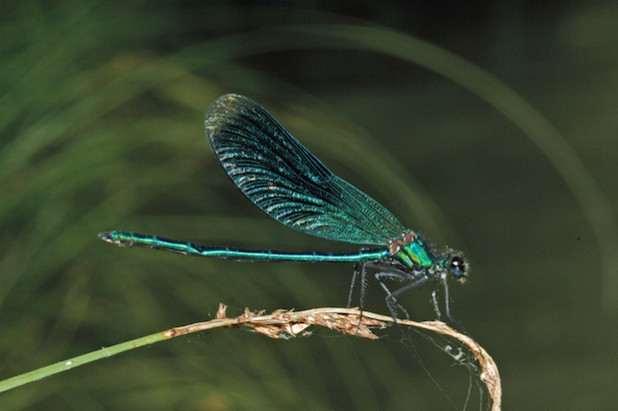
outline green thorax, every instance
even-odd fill
[[[431,268],[436,264],[438,259],[430,248],[421,236],[411,231],[408,231],[403,238],[391,244],[391,255],[401,261],[405,266],[412,267]]]

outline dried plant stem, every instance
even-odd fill
[[[349,335],[372,339],[379,339],[371,330],[370,327],[382,327],[395,320],[390,317],[366,311],[361,312],[356,308],[322,308],[298,311],[277,310],[270,314],[264,314],[264,310],[254,314],[247,309],[243,314],[235,318],[226,318],[226,306],[221,303],[215,319],[174,328],[158,333],[132,340],[53,364],[0,382],[0,392],[4,391],[104,358],[146,345],[192,333],[223,327],[235,327],[246,326],[271,338],[286,338],[308,333],[307,328],[313,325],[324,327]],[[468,347],[482,368],[480,378],[486,385],[493,402],[492,410],[501,410],[501,385],[497,366],[489,354],[470,337],[451,328],[443,322],[435,321],[418,322],[398,319],[397,324],[425,329],[457,339]]]
[[[171,337],[177,336],[222,326],[248,326],[263,334],[273,338],[281,338],[287,336],[295,336],[304,332],[311,325],[326,327],[346,334],[366,338],[375,339],[379,338],[368,327],[384,326],[386,323],[395,321],[391,317],[366,311],[360,312],[359,308],[320,308],[296,312],[279,310],[264,316],[263,311],[256,313],[251,313],[247,308],[242,316],[231,319],[225,317],[225,306],[221,304],[215,320],[172,329],[165,332]],[[456,339],[468,347],[481,367],[480,379],[486,386],[493,403],[492,410],[501,410],[501,381],[496,363],[483,347],[478,344],[469,336],[453,329],[441,321],[430,321],[420,322],[398,319],[397,324],[425,329]]]

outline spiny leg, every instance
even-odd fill
[[[366,267],[367,263],[363,263],[361,266],[360,274],[360,291],[359,302],[360,306],[361,316],[362,318],[362,313],[364,305],[365,294],[366,290]]]
[[[400,281],[410,281],[414,282],[418,279],[411,274],[393,267],[388,267],[388,271],[379,271],[374,274],[376,279],[387,294],[385,301],[390,313],[394,320],[398,319],[394,311],[397,310],[404,314],[405,318],[409,318],[408,312],[404,309],[402,305],[398,303],[396,297],[399,293],[399,291],[392,292],[385,283],[384,280],[388,279]],[[368,263],[367,266],[377,270],[383,270],[386,268],[382,265],[373,263]]]
[[[404,315],[406,319],[409,319],[409,314],[397,300],[393,294],[387,286],[383,281],[383,278],[388,278],[397,280],[401,281],[402,277],[396,274],[389,272],[378,272],[374,275],[380,285],[387,294],[385,300],[388,309],[392,317],[396,321],[398,317],[395,313],[396,310],[400,312]]]
[[[386,298],[387,303],[390,307],[390,302],[396,303],[397,307],[403,311],[407,318],[409,318],[407,311],[397,302],[397,298],[399,295],[404,293],[427,282],[431,278],[426,276],[420,277],[415,277],[407,273],[403,277],[397,272],[395,276],[412,281],[411,283],[404,286],[394,291],[390,292],[380,279],[379,280],[383,287],[387,292],[388,294]],[[391,274],[387,272],[384,272],[382,276],[386,276],[384,274]],[[388,276],[393,277],[392,274]]]
[[[364,296],[366,289],[366,272],[365,265],[368,264],[364,262],[362,263],[357,263],[355,267],[349,293],[347,308],[350,308],[352,304],[353,293],[357,278],[360,273],[360,283],[359,304],[359,308],[360,314],[356,334],[358,334],[362,320],[363,316],[364,300]]]
[[[357,263],[356,265],[355,263],[353,275],[350,287],[348,299],[347,308],[350,308],[352,304],[353,293],[358,275],[359,273],[359,269],[360,263]]]
[[[438,288],[439,282],[438,284],[437,278],[435,282],[434,280],[434,285],[432,293],[432,301],[434,306],[434,310],[437,316],[438,321],[441,317],[441,314],[439,306],[437,294],[438,292]],[[446,306],[447,308],[447,313],[448,311],[448,302]]]
[[[365,266],[370,263],[363,262],[361,263],[356,263],[351,284],[348,299],[347,308],[350,308],[352,306],[353,292],[355,287],[356,281],[360,273],[360,282],[359,303],[359,307],[361,314],[364,306],[364,299],[366,288],[366,270]]]
[[[442,280],[444,292],[445,307],[445,311],[447,316],[451,321],[456,322],[452,316],[450,308],[450,297],[448,285],[447,280],[445,275],[442,275]]]
[[[451,312],[450,305],[450,298],[448,285],[446,276],[442,275],[441,277],[443,285],[445,295],[444,300],[445,298],[445,310],[447,318],[458,328],[465,333],[468,334],[467,329],[458,321],[453,317]]]

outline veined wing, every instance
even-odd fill
[[[380,245],[399,237],[404,230],[400,222],[382,205],[344,180],[335,175],[289,133],[259,105],[246,97],[229,93],[217,99],[205,113],[205,128],[207,137],[214,152],[224,169],[239,189],[256,205],[274,219],[294,229],[323,238],[354,243]]]

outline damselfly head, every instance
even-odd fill
[[[463,283],[467,280],[468,276],[469,266],[466,260],[463,256],[459,254],[454,252],[450,252],[447,256],[447,268],[456,279]]]

